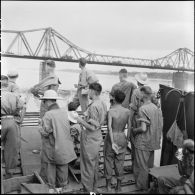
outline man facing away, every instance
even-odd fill
[[[41,165],[40,175],[44,180],[50,187],[59,187],[66,188],[68,181],[68,163],[69,163],[77,158],[75,153],[73,144],[72,139],[70,133],[70,126],[66,109],[60,108],[56,102],[57,99],[61,99],[54,90],[46,90],[42,99],[43,103],[47,105],[48,110],[40,122],[40,131],[42,139]]]
[[[94,73],[86,68],[86,63],[87,63],[85,59],[84,58],[80,58],[79,61],[79,67],[81,70],[80,74],[79,75],[79,79],[78,84],[75,84],[75,88],[77,88],[77,92],[74,97],[73,100],[74,105],[75,109],[73,110],[76,110],[79,106],[80,104],[82,112],[85,112],[87,110],[88,104],[88,89],[90,84],[93,83],[98,82],[98,79]]]
[[[106,135],[104,145],[104,170],[106,178],[107,184],[107,192],[111,191],[111,181],[113,169],[112,167],[114,166],[115,172],[115,174],[117,178],[117,182],[116,191],[119,192],[121,191],[121,182],[123,178],[123,168],[125,157],[126,150],[127,146],[127,139],[124,131],[127,123],[128,125],[129,123],[129,117],[130,113],[129,109],[123,107],[122,104],[123,103],[125,98],[125,94],[121,91],[119,90],[115,90],[113,96],[114,100],[113,105],[109,111],[108,114],[108,126],[109,134]]]
[[[122,104],[123,107],[128,108],[129,108],[130,102],[131,104],[131,99],[133,92],[136,87],[136,85],[131,82],[129,82],[127,81],[128,73],[126,69],[121,69],[119,72],[119,78],[120,82],[115,84],[112,88],[110,94],[111,104],[112,106],[113,98],[114,91],[118,89],[124,92],[125,94],[125,98]]]
[[[97,185],[99,166],[99,153],[100,147],[102,140],[101,126],[105,123],[107,114],[107,109],[106,105],[100,98],[100,96],[102,89],[101,85],[98,83],[93,83],[89,85],[89,97],[92,101],[92,102],[88,107],[86,117],[87,118],[83,119],[77,116],[77,121],[84,127],[81,133],[80,148],[80,155],[81,161],[80,160],[81,173],[81,182],[85,191],[88,192],[96,192],[97,190]]]
[[[18,155],[20,147],[20,136],[18,123],[16,121],[16,117],[20,116],[20,110],[24,107],[23,103],[16,94],[9,91],[8,90],[8,77],[3,75],[1,75],[1,122],[2,128],[1,133],[2,139],[1,139],[4,146],[4,152],[5,166],[6,178],[8,178],[12,177],[12,173],[11,169],[15,169],[17,167],[18,159]]]
[[[55,62],[50,60],[47,60],[46,63],[47,66],[46,71],[46,78],[45,78],[37,84],[30,89],[31,93],[36,97],[43,95],[46,90],[50,90],[51,89],[57,92],[59,87],[59,84],[61,84],[58,77],[55,74]],[[40,111],[40,118],[42,118],[47,110],[48,109],[45,103],[44,105],[42,101],[41,100]]]
[[[160,149],[160,142],[163,125],[163,122],[162,113],[158,108],[156,105],[151,102],[152,91],[150,87],[148,86],[144,86],[140,88],[141,95],[142,93],[143,104],[139,109],[139,117],[143,119],[145,119],[140,121],[140,126],[136,128],[132,128],[132,132],[134,135],[134,145],[135,153],[133,167],[134,165],[134,175],[136,183],[136,187],[140,190],[148,190],[148,174],[149,168],[152,168],[154,163],[154,151]]]

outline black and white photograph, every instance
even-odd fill
[[[24,1],[1,0],[1,194],[87,194],[91,195],[106,194],[194,194],[194,40],[194,1]]]

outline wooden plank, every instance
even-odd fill
[[[36,194],[49,193],[49,188],[47,184],[38,184],[32,183],[34,184],[30,183],[32,184],[23,183],[21,184],[25,189],[26,187],[26,191],[27,190],[31,193]]]
[[[178,169],[178,165],[176,164],[172,165],[170,165],[158,167],[151,168],[149,171],[149,174],[156,178],[158,178],[160,176],[172,177],[176,179],[180,178],[180,175]]]
[[[34,173],[38,180],[39,180],[40,184],[45,184],[45,183],[42,179],[38,173],[38,172],[35,171]]]
[[[29,183],[34,181],[34,174],[31,175],[19,177],[15,177],[10,179],[4,180],[3,179],[3,183],[4,193],[8,193],[14,191],[20,190],[20,184],[23,183]]]
[[[126,185],[126,183],[130,183],[128,184],[132,183],[132,185],[135,181],[133,174],[126,174],[125,176],[124,174],[124,179],[122,181],[121,185],[125,185],[124,184]],[[107,186],[106,185],[106,178],[100,178],[98,181],[98,186],[99,188]],[[112,185],[116,185],[117,181],[115,177],[112,177],[112,182],[111,180]]]

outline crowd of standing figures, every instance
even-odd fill
[[[147,84],[148,79],[146,73],[140,73],[135,75],[137,86],[134,83],[127,81],[128,73],[124,68],[119,71],[119,82],[114,84],[110,92],[110,107],[107,111],[107,106],[100,96],[102,91],[102,86],[97,77],[94,73],[86,68],[86,60],[82,57],[79,61],[80,74],[78,84],[74,84],[77,91],[73,99],[68,105],[68,110],[59,107],[56,100],[63,99],[57,94],[58,88],[61,83],[59,79],[55,74],[55,62],[50,60],[46,61],[46,68],[47,74],[45,78],[37,84],[29,89],[29,92],[41,100],[40,110],[39,129],[42,141],[41,156],[41,164],[40,175],[45,182],[52,188],[58,187],[67,188],[68,180],[68,164],[76,160],[77,156],[71,134],[74,132],[79,136],[81,181],[84,192],[98,192],[98,188],[99,152],[102,141],[104,141],[104,174],[106,178],[106,190],[111,193],[111,183],[113,168],[117,179],[116,192],[121,192],[121,183],[124,177],[123,168],[128,142],[131,144],[132,166],[137,189],[147,191],[148,189],[148,177],[149,169],[154,166],[154,151],[160,149],[160,144],[162,135],[163,121],[162,114],[158,100],[152,90]],[[1,103],[2,140],[4,151],[3,159],[5,163],[6,178],[11,178],[12,174],[11,170],[17,166],[20,146],[20,126],[26,106],[26,100],[22,99],[16,81],[18,77],[18,73],[14,71],[10,71],[7,76],[1,75]],[[189,187],[192,182],[193,163],[194,143],[191,139],[183,143],[183,150],[187,149],[184,158],[185,162],[180,167],[185,170],[182,176],[185,175],[184,183],[180,183],[164,177],[159,179],[159,192],[176,190],[175,186],[183,186],[183,188],[177,188],[177,192],[185,189],[186,181],[188,181]],[[101,127],[107,124],[108,132],[104,140],[102,139]],[[76,111],[80,105],[83,114],[79,116]]]

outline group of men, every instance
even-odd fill
[[[117,178],[116,192],[121,192],[121,182],[123,178],[123,168],[128,140],[131,144],[133,165],[133,171],[136,181],[136,185],[139,190],[148,190],[148,176],[149,168],[152,168],[154,164],[154,151],[160,149],[160,142],[163,124],[162,114],[160,110],[151,88],[147,84],[147,74],[143,73],[135,75],[137,82],[137,86],[131,82],[127,81],[128,73],[126,69],[120,69],[119,74],[120,82],[114,85],[110,93],[110,108],[108,111],[106,104],[100,97],[102,91],[102,87],[96,75],[91,71],[86,68],[86,60],[82,57],[78,62],[81,70],[78,84],[75,84],[77,91],[73,101],[68,104],[68,111],[59,107],[56,101],[63,98],[58,96],[57,91],[60,84],[59,78],[54,74],[55,63],[49,60],[46,62],[48,75],[39,83],[29,90],[35,96],[41,98],[40,119],[40,132],[42,140],[41,163],[41,168],[40,175],[50,187],[59,187],[66,188],[68,183],[68,164],[77,158],[70,132],[70,113],[75,111],[81,105],[82,116],[75,115],[71,115],[74,120],[79,124],[80,142],[80,159],[81,181],[84,192],[98,192],[99,153],[101,144],[103,140],[101,130],[101,126],[107,124],[108,126],[108,132],[104,140],[104,170],[106,181],[107,191],[111,193],[111,182],[113,167]],[[6,151],[6,145],[13,150],[11,154],[13,154],[18,147],[13,148],[11,145],[14,143],[7,133],[14,131],[12,138],[16,140],[17,127],[14,118],[17,114],[17,110],[22,109],[18,102],[18,96],[12,92],[8,92],[9,86],[6,84],[7,76],[1,76],[1,80],[2,94],[2,104],[1,108],[2,130],[6,136],[5,143],[5,162],[8,175],[10,169],[16,165],[15,160],[17,159],[16,155],[11,155],[9,149]],[[129,130],[125,133],[126,128]]]

